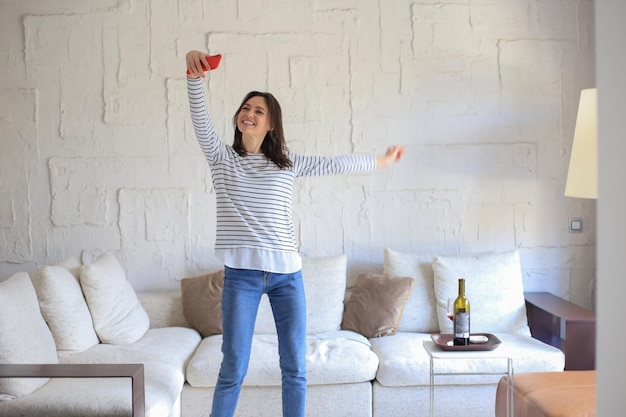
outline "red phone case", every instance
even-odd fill
[[[218,55],[213,55],[206,58],[209,65],[209,66],[208,70],[203,64],[202,67],[203,71],[213,70],[217,68],[218,68],[219,65],[221,61],[222,55],[220,54],[216,54]],[[187,74],[191,74],[189,70],[187,70]]]

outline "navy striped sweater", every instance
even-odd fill
[[[293,228],[292,211],[293,184],[296,177],[317,176],[374,171],[376,165],[375,155],[348,155],[331,157],[317,156],[306,156],[289,153],[289,157],[293,164],[291,168],[280,169],[270,160],[261,154],[248,154],[242,157],[230,146],[223,143],[218,137],[207,109],[203,79],[188,79],[187,86],[192,121],[199,145],[210,167],[216,198],[217,226],[215,247],[217,254],[221,256],[226,266],[243,269],[253,269],[279,273],[292,273],[302,268]]]

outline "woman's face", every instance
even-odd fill
[[[244,136],[253,136],[259,138],[265,138],[267,132],[271,130],[271,126],[269,116],[268,106],[265,98],[261,96],[254,96],[244,103],[237,117],[237,126]]]

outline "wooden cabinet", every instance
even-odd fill
[[[525,292],[528,321],[533,337],[558,348],[565,353],[565,370],[590,370],[595,368],[596,313],[547,292]]]

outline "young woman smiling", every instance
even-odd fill
[[[230,147],[218,138],[206,106],[203,66],[209,68],[206,52],[191,51],[186,54],[188,94],[192,121],[199,145],[209,165],[216,194],[217,227],[215,249],[226,267],[222,297],[223,359],[213,397],[211,417],[233,417],[241,388],[247,370],[257,310],[262,294],[267,294],[271,305],[277,330],[282,378],[282,417],[304,417],[306,394],[306,305],[301,271],[302,261],[298,251],[292,220],[292,199],[294,180],[299,177],[373,172],[377,167],[387,167],[402,158],[402,146],[392,146],[382,155],[306,156],[292,153],[287,149],[283,128],[281,107],[273,95],[267,92],[252,91],[245,96],[233,118],[234,142]]]

